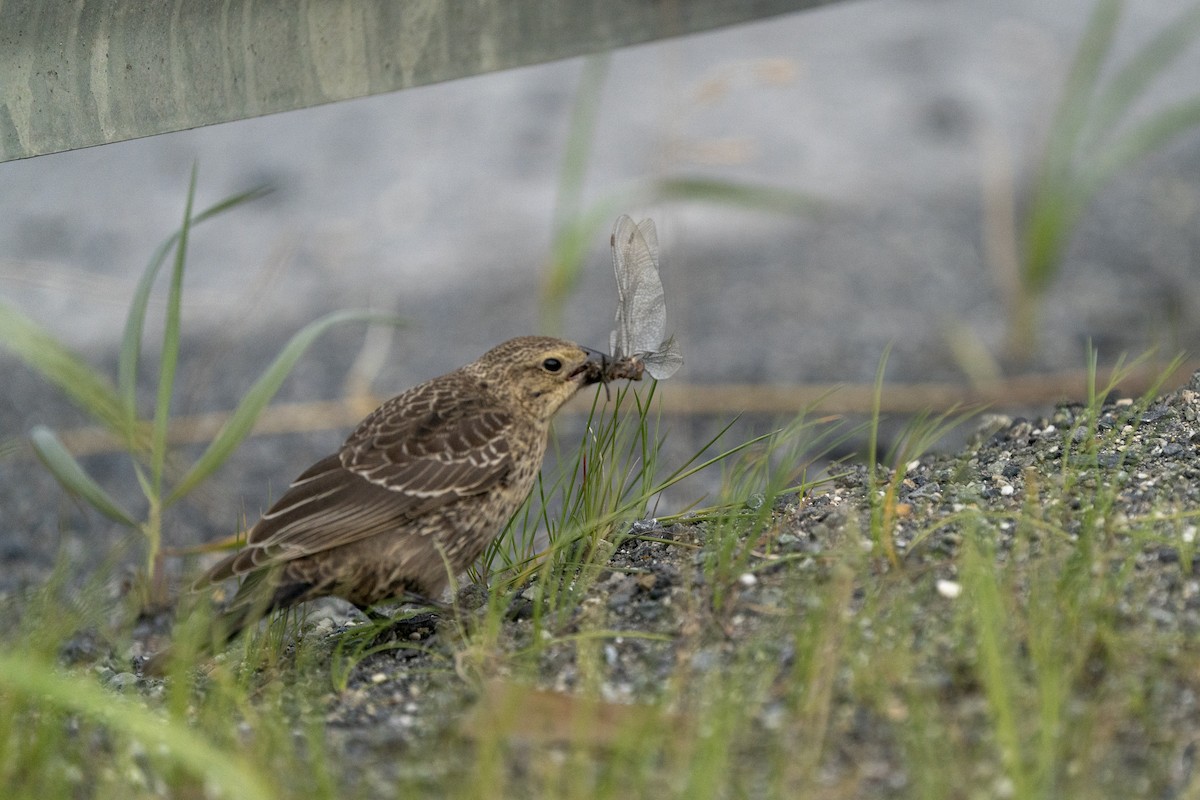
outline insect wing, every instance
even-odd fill
[[[612,237],[614,270],[618,289],[618,303],[615,322],[616,328],[609,339],[614,356],[618,357],[655,351],[663,341],[666,327],[666,314],[664,293],[658,270],[658,240],[653,220],[647,219],[638,224],[624,215],[617,220]]]
[[[636,276],[630,271],[632,242],[637,230],[636,224],[627,215],[622,215],[615,223],[610,241],[618,298],[615,316],[615,326],[610,335],[610,351],[615,359],[621,359],[631,354],[631,338],[628,299],[632,293]]]
[[[654,352],[648,353],[641,358],[647,372],[656,380],[665,380],[675,373],[683,364],[684,360],[678,344],[673,335],[658,346]]]

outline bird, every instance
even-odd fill
[[[367,613],[376,604],[405,597],[437,599],[455,576],[465,571],[500,533],[531,492],[546,451],[552,417],[582,387],[625,375],[612,367],[607,355],[555,337],[529,336],[507,340],[465,366],[415,386],[385,401],[356,427],[338,451],[316,462],[299,476],[248,531],[244,547],[210,568],[192,587],[211,587],[236,577],[243,580],[216,621],[217,638],[228,642],[249,625],[274,612],[324,596],[340,597]],[[151,658],[147,673],[161,672],[169,649]]]

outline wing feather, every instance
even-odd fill
[[[506,480],[514,463],[508,437],[514,420],[507,412],[488,403],[485,394],[462,384],[472,379],[457,372],[393,397],[364,420],[337,453],[323,459],[305,471],[271,507],[248,534],[246,548],[214,567],[207,576],[212,582],[327,550],[375,535],[398,532],[415,519],[439,507],[468,496],[482,493]]]

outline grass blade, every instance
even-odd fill
[[[561,230],[578,214],[585,175],[596,129],[596,121],[601,105],[599,101],[607,77],[611,56],[607,53],[598,53],[585,58],[571,114],[568,139],[558,186],[558,195],[555,205],[555,230]]]
[[[1032,202],[1025,233],[1025,254],[1022,264],[1022,281],[1028,291],[1037,296],[1046,290],[1056,277],[1063,253],[1074,227],[1085,207],[1078,190],[1069,176],[1064,175],[1054,183],[1044,182],[1039,187]]]
[[[109,380],[33,321],[10,307],[0,304],[0,344],[57,387],[78,407],[111,431],[125,439],[126,424],[119,399]]]
[[[1100,0],[1092,14],[1068,74],[1062,97],[1051,126],[1043,172],[1044,178],[1055,179],[1064,171],[1068,170],[1086,120],[1102,66],[1110,51],[1123,5],[1122,0]]]
[[[193,165],[183,219],[175,250],[176,255],[172,272],[162,349],[153,428],[151,455],[151,483],[156,497],[161,495],[162,478],[166,455],[166,443],[171,403],[181,338],[181,318],[182,284],[196,188],[197,168]]]
[[[1110,51],[1123,4],[1120,0],[1100,0],[1092,14],[1071,67],[1052,123],[1031,205],[1025,232],[1025,254],[1022,264],[1022,282],[1033,294],[1041,294],[1054,279],[1070,233],[1085,204],[1080,198],[1073,177],[1072,164],[1104,60]]]
[[[1125,64],[1096,99],[1093,112],[1089,120],[1084,149],[1089,150],[1109,132],[1144,93],[1148,84],[1172,65],[1189,45],[1195,42],[1200,29],[1200,4],[1196,4],[1165,27]]]
[[[249,433],[262,410],[266,407],[298,360],[317,338],[331,327],[348,322],[384,322],[399,325],[399,320],[393,316],[369,311],[342,311],[329,314],[307,325],[294,335],[264,373],[250,389],[205,451],[174,487],[163,504],[169,505],[185,495],[221,465]]]
[[[588,209],[563,222],[557,229],[552,243],[549,261],[543,273],[540,298],[543,330],[551,333],[561,329],[561,309],[565,306],[564,299],[577,284],[581,273],[581,266],[595,238],[595,232],[611,222],[622,206],[635,203],[628,193],[596,202]]]
[[[162,265],[178,238],[178,234],[174,234],[159,246],[138,283],[127,317],[118,358],[118,375],[117,390],[123,410],[125,423],[129,431],[133,429],[136,418],[136,371],[141,349],[141,341],[149,298],[153,284]]]
[[[599,100],[607,77],[610,58],[609,54],[595,54],[585,58],[571,114],[565,153],[555,201],[554,241],[550,260],[542,279],[541,304],[542,327],[547,333],[555,334],[562,330],[563,299],[578,282],[582,262],[593,233],[600,223],[590,224],[596,213],[581,215],[580,201],[596,127],[596,120],[600,105]],[[586,219],[588,227],[582,225]]]
[[[1194,97],[1158,112],[1137,126],[1101,153],[1087,160],[1090,166],[1084,172],[1080,180],[1080,196],[1086,202],[1118,171],[1160,148],[1173,138],[1200,125],[1200,97]]]
[[[1020,670],[1012,655],[1017,651],[1007,624],[1012,615],[1006,605],[998,579],[995,574],[995,560],[990,544],[982,540],[982,532],[977,530],[974,542],[964,549],[963,577],[969,591],[968,600],[970,620],[974,628],[978,649],[978,670],[994,726],[994,733],[1002,764],[1016,789],[1014,797],[1032,797],[1023,759],[1022,736],[1019,722],[1022,712],[1018,703],[1018,678]]]
[[[159,246],[144,271],[135,290],[123,333],[119,356],[117,388],[124,410],[127,425],[131,430],[136,417],[136,399],[137,367],[141,352],[141,344],[149,299],[153,285],[168,255],[179,240],[181,232],[177,231]],[[263,196],[271,190],[267,187],[258,187],[233,195],[196,214],[191,221],[192,227],[237,206]]]
[[[202,778],[223,796],[267,800],[276,796],[265,779],[246,758],[220,749],[190,729],[184,722],[165,718],[150,711],[137,702],[106,692],[90,680],[58,672],[48,663],[31,663],[32,653],[22,652],[18,654],[0,653],[0,684],[6,693],[22,697],[32,705],[48,705],[70,713],[82,714],[142,744],[148,753],[164,754],[165,759]]]
[[[98,511],[111,519],[133,528],[139,527],[138,523],[89,475],[50,429],[43,426],[37,426],[30,433],[31,443],[36,453],[48,469],[64,488],[80,496]]]

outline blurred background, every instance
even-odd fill
[[[862,411],[854,391],[870,385],[889,344],[887,382],[971,388],[1035,374],[1063,378],[1061,395],[1076,391],[1090,341],[1104,364],[1158,347],[1161,360],[1195,347],[1200,333],[1196,268],[1200,253],[1200,123],[1195,106],[1200,53],[1194,4],[1172,0],[1126,4],[1109,42],[1084,35],[1099,6],[1094,0],[955,2],[945,0],[853,1],[653,44],[174,134],[0,164],[0,301],[19,309],[98,366],[111,372],[134,287],[156,247],[180,225],[192,164],[198,164],[197,207],[263,184],[273,192],[193,231],[184,292],[183,351],[176,413],[229,410],[292,332],[330,310],[361,306],[399,314],[407,324],[387,336],[342,326],[321,339],[282,388],[280,401],[318,401],[371,392],[380,398],[466,362],[505,338],[539,331],[606,348],[616,301],[607,240],[616,215],[653,216],[658,226],[670,322],[687,363],[662,389],[672,450],[683,454],[740,411],[755,406],[747,431],[790,417],[811,399],[805,388],[845,383],[848,408]],[[195,541],[230,531],[241,513],[254,513],[305,465],[337,445],[364,409],[353,404],[344,416],[317,415],[294,433],[253,439],[202,490],[168,537]],[[78,513],[24,451],[11,448],[0,462],[0,525],[35,534],[11,539],[5,558],[52,552]],[[0,404],[6,440],[40,423],[67,430],[88,421],[31,371],[0,353],[6,381]],[[132,475],[90,454],[95,474],[137,491]],[[149,356],[161,329],[163,293],[149,306]],[[1044,393],[1004,404],[1029,414],[1052,400]],[[1081,45],[1096,55],[1090,80],[1078,81]],[[685,413],[690,397],[705,405],[705,414]]]

